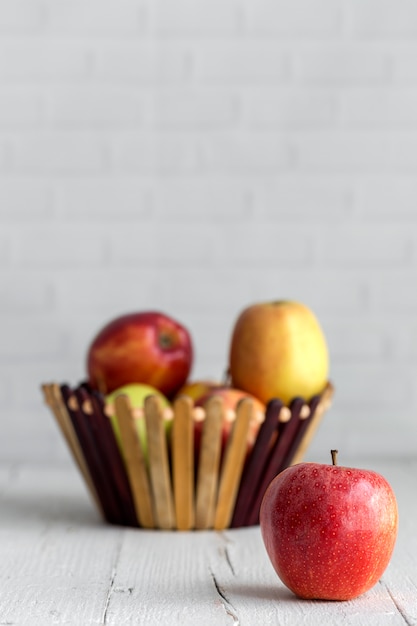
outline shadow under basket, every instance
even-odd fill
[[[153,529],[176,530],[239,528],[258,524],[260,505],[267,486],[276,475],[290,465],[300,462],[333,395],[333,385],[329,382],[321,394],[308,401],[296,397],[287,407],[278,399],[270,400],[252,446],[247,444],[254,418],[254,407],[251,400],[243,400],[236,406],[236,416],[226,441],[222,427],[226,415],[220,396],[210,400],[204,408],[197,433],[196,411],[191,399],[182,396],[173,403],[173,413],[168,428],[161,405],[156,397],[150,395],[145,401],[146,450],[142,447],[136,424],[138,418],[125,395],[116,397],[114,409],[120,435],[116,437],[112,422],[106,413],[103,396],[83,385],[74,388],[54,383],[41,385],[45,401],[52,411],[95,502],[103,517],[108,523]]]

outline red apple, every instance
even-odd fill
[[[178,322],[162,313],[153,311],[148,311],[124,315],[115,319],[106,325],[93,340],[88,350],[87,359],[87,368],[90,386],[106,394],[127,384],[136,383],[151,385],[168,397],[172,397],[185,382],[191,369],[193,353],[191,337],[187,329]]]
[[[237,389],[225,386],[219,386],[213,388],[207,393],[199,398],[195,403],[195,406],[203,408],[210,398],[217,396],[222,399],[224,408],[224,417],[222,429],[222,448],[224,450],[234,422],[236,415],[236,409],[239,402],[245,398],[250,398],[254,404],[254,418],[251,423],[248,435],[248,451],[252,448],[261,424],[265,418],[266,407],[260,400],[247,392]],[[203,422],[198,420],[196,422],[196,441],[197,447],[200,438]]]
[[[390,560],[396,540],[398,527],[398,513],[396,499],[391,486],[382,476],[375,471],[314,463],[300,463],[284,470],[273,479],[263,498],[260,513],[260,527],[267,552],[278,575],[286,586],[302,599],[349,600],[361,595],[375,585],[385,570]]]
[[[229,369],[232,385],[251,393],[265,403],[274,398],[279,398],[287,405],[295,397],[300,396],[307,400],[323,391],[327,381],[329,361],[327,345],[324,335],[318,321],[312,311],[301,303],[289,301],[277,301],[253,304],[242,311],[234,325],[230,346]]]

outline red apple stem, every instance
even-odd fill
[[[332,465],[337,466],[337,458],[338,450],[331,450],[332,464]]]

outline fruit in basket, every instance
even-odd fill
[[[229,369],[232,385],[251,393],[265,403],[276,396],[287,404],[295,397],[300,396],[308,400],[313,396],[322,392],[327,381],[329,365],[328,349],[325,337],[316,317],[308,307],[298,302],[284,300],[253,304],[242,311],[235,323],[232,334],[229,357]]]
[[[213,389],[219,388],[223,386],[222,383],[211,380],[193,380],[185,383],[179,390],[176,395],[178,396],[185,395],[191,398],[195,402],[208,393]]]
[[[131,383],[138,383],[151,385],[170,398],[186,381],[192,366],[193,351],[190,333],[185,327],[172,318],[160,312],[147,311],[124,315],[115,319],[103,327],[89,346],[87,357],[87,370],[91,387],[107,394],[124,385]]]
[[[244,398],[250,398],[254,404],[255,416],[259,425],[264,420],[266,408],[265,404],[253,395],[243,390],[226,386],[219,386],[211,389],[206,393],[198,398],[195,402],[195,406],[199,407],[203,407],[208,400],[214,396],[219,396],[223,400],[226,418],[230,423],[234,420],[237,404]]]
[[[398,513],[395,495],[389,483],[379,474],[373,471],[327,464],[302,463],[288,468],[275,477],[265,492],[260,511],[260,527],[267,552],[276,571],[282,582],[298,596],[305,599],[346,600],[352,599],[366,592],[376,584],[388,565],[395,545],[398,527]],[[332,451],[334,464],[336,451]]]
[[[210,399],[214,397],[218,397],[222,400],[224,412],[224,418],[222,426],[222,447],[224,450],[236,416],[236,409],[239,402],[245,398],[252,399],[254,406],[254,418],[251,422],[247,442],[249,450],[254,443],[261,424],[265,418],[266,407],[260,400],[247,392],[226,386],[219,386],[213,388],[195,401],[195,406],[203,408]],[[196,437],[197,447],[201,434],[202,422],[196,421]]]
[[[137,433],[146,459],[147,457],[147,444],[146,427],[144,413],[144,406],[145,400],[148,396],[152,395],[159,398],[164,412],[164,419],[165,429],[168,437],[171,428],[173,412],[169,401],[164,395],[152,386],[143,384],[133,383],[121,387],[109,394],[105,398],[105,412],[110,417],[115,437],[120,448],[123,454],[123,448],[120,435],[120,431],[115,410],[115,400],[117,396],[122,394],[128,396],[133,413]]]

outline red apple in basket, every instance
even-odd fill
[[[103,393],[107,394],[124,385],[131,383],[139,383],[151,385],[170,398],[186,381],[192,365],[193,352],[191,338],[187,329],[177,321],[162,313],[153,311],[147,311],[124,315],[115,319],[102,328],[89,347],[87,357],[87,368],[90,385]]]
[[[222,426],[222,449],[224,450],[236,416],[236,409],[238,404],[242,399],[247,398],[252,399],[254,406],[254,418],[251,423],[248,434],[248,451],[252,448],[261,424],[264,421],[266,408],[264,404],[257,398],[245,391],[225,386],[219,386],[213,388],[207,393],[196,400],[195,407],[199,407],[203,408],[210,399],[216,396],[221,398],[223,402],[224,412],[224,418]],[[195,427],[196,447],[198,448],[202,430],[203,422],[197,419],[195,423]]]
[[[295,396],[300,396],[308,401],[313,396],[322,392],[327,382],[329,363],[327,343],[318,321],[312,311],[306,306],[300,303],[291,301],[276,301],[253,304],[242,311],[235,323],[232,334],[229,359],[229,370],[232,385],[251,393],[265,403],[274,398],[279,398],[287,405]]]
[[[361,595],[375,585],[385,570],[390,560],[397,536],[398,514],[396,499],[391,486],[382,476],[375,471],[314,463],[302,463],[286,469],[273,479],[264,495],[260,512],[260,527],[267,552],[278,575],[286,586],[301,598],[329,600],[349,600]]]

